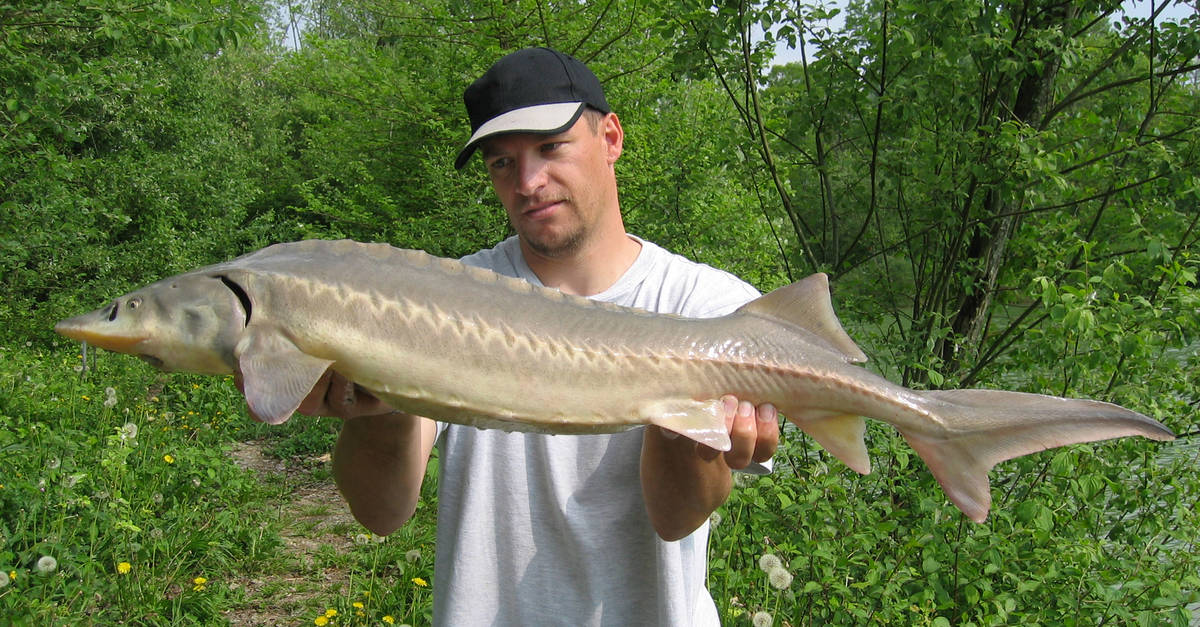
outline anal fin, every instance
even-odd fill
[[[864,439],[865,429],[865,420],[859,415],[837,413],[824,410],[801,410],[784,413],[788,420],[812,437],[820,446],[840,460],[853,470],[861,474],[870,474],[871,465]]]
[[[640,408],[639,414],[649,423],[679,434],[720,451],[730,451],[731,444],[725,423],[723,404],[720,399],[701,401],[686,399],[670,399],[646,404]]]

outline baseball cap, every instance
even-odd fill
[[[585,108],[589,106],[607,114],[611,111],[599,80],[583,63],[571,56],[546,48],[528,48],[508,54],[494,63],[484,75],[468,86],[464,93],[464,100],[472,128],[472,135],[455,160],[456,169],[462,168],[481,141],[495,135],[517,133],[555,134],[570,128],[578,119]]]

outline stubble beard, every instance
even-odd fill
[[[572,226],[568,232],[557,234],[552,234],[542,237],[526,233],[522,234],[522,238],[532,251],[543,257],[551,259],[569,257],[583,248],[590,235],[589,227],[577,210],[573,212],[577,220],[576,224]],[[572,209],[576,209],[574,204],[567,198],[562,201],[567,203]]]

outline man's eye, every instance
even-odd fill
[[[487,167],[491,170],[497,170],[502,169],[508,165],[512,161],[507,158],[499,158],[489,162]]]
[[[542,144],[541,147],[542,152],[551,152],[560,148],[563,144],[563,142],[547,142],[549,143]]]

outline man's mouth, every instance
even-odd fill
[[[547,215],[563,202],[560,200],[531,203],[523,213],[526,217],[537,218]]]

